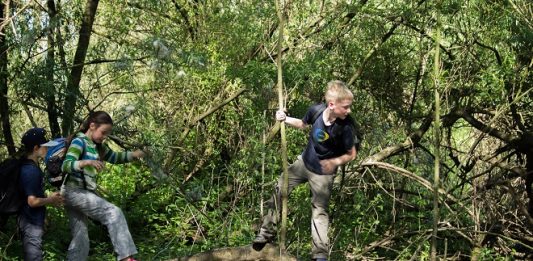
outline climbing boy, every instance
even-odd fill
[[[353,99],[353,94],[342,81],[332,81],[327,84],[327,89],[325,93],[325,109],[323,104],[311,106],[302,119],[295,118],[287,116],[284,111],[277,111],[276,119],[296,128],[301,129],[311,126],[308,143],[304,151],[288,169],[288,183],[289,194],[298,185],[308,182],[311,190],[312,220],[311,224],[312,240],[312,260],[323,261],[327,260],[329,244],[328,233],[329,222],[328,209],[333,182],[338,167],[355,159],[357,153],[355,144],[359,141],[354,135],[355,131],[353,121],[349,115]],[[261,229],[253,241],[254,244],[264,244],[272,241],[275,235],[280,211],[282,178],[281,175],[272,197],[266,204],[267,211],[263,217]]]
[[[22,238],[24,253],[24,260],[30,260],[34,261],[43,260],[42,241],[42,237],[44,233],[44,226],[46,205],[51,205],[57,207],[62,206],[63,202],[63,198],[57,192],[45,197],[43,181],[45,176],[39,166],[39,160],[44,158],[47,152],[47,148],[58,144],[54,141],[48,141],[45,137],[45,130],[41,128],[32,128],[24,134],[21,141],[24,154],[24,162],[20,169],[19,183],[24,196],[26,198],[18,217],[18,226]]]

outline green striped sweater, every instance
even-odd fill
[[[86,184],[86,189],[93,191],[97,188],[97,171],[95,167],[91,166],[87,166],[82,169],[80,167],[80,160],[100,160],[100,156],[96,147],[96,144],[83,133],[80,131],[72,141],[69,147],[62,165],[62,170],[64,173],[68,173],[67,186],[73,186],[79,188],[84,188],[82,177],[84,177]],[[115,152],[105,145],[103,145],[104,150],[103,157],[104,161],[115,164],[126,163],[133,160],[132,153],[130,152]],[[83,171],[83,175],[81,175],[81,171]],[[83,148],[85,145],[85,151]]]

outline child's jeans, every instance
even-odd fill
[[[62,186],[62,194],[65,200],[65,207],[68,213],[72,240],[69,246],[68,251],[67,259],[75,261],[87,260],[90,249],[88,231],[87,227],[88,217],[98,221],[107,227],[114,249],[117,254],[117,259],[120,260],[137,253],[137,251],[130,233],[128,227],[126,220],[120,208],[119,208],[92,192],[87,190],[65,186]]]
[[[18,217],[18,225],[22,240],[24,252],[24,260],[38,261],[43,260],[42,242],[42,238],[44,233],[43,226],[30,223],[21,213]]]

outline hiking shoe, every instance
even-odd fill
[[[264,244],[272,242],[272,237],[268,237],[263,235],[264,234],[259,233],[254,239],[252,242],[255,244]]]

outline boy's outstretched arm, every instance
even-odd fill
[[[300,129],[305,129],[307,126],[307,124],[306,124],[300,119],[287,116],[285,112],[281,110],[278,110],[276,113],[276,120],[280,121],[284,121],[287,124],[293,127]]]

